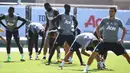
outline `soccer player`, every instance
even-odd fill
[[[45,35],[44,36],[45,30],[45,29],[42,24],[35,22],[31,22],[28,26],[28,31],[27,29],[28,33],[28,45],[29,55],[29,59],[32,60],[32,56],[33,48],[34,44],[35,46],[36,55],[35,60],[36,60],[40,59],[38,57],[38,40],[39,34],[42,38],[41,48],[40,46],[41,49],[43,47]]]
[[[7,51],[8,57],[7,61],[11,62],[9,61],[11,61],[10,52],[10,48],[11,40],[12,36],[13,36],[18,47],[21,55],[21,59],[19,60],[24,61],[25,61],[24,58],[23,53],[23,49],[21,45],[20,44],[19,37],[20,39],[18,29],[23,26],[26,22],[26,20],[25,19],[20,17],[20,16],[15,15],[14,12],[15,11],[14,7],[9,7],[8,12],[8,14],[6,15],[2,15],[4,16],[0,17],[0,23],[6,28],[6,33],[7,47]],[[17,24],[18,20],[22,21],[22,24],[19,26],[17,26]],[[5,19],[6,23],[6,26],[1,20],[2,20]]]
[[[59,46],[63,46],[63,45],[65,42],[66,41],[70,47],[71,45],[74,40],[73,32],[72,31],[77,27],[78,23],[76,19],[73,15],[70,15],[70,9],[71,9],[70,5],[66,4],[64,5],[65,11],[65,13],[63,14],[58,15],[58,16],[51,21],[54,23],[56,23],[54,22],[58,20],[59,22],[59,28],[56,29],[60,32],[59,35],[54,43],[53,47],[51,51],[48,59],[48,63],[46,63],[46,65],[50,65],[51,59],[55,51],[55,49],[59,47]],[[74,27],[74,29],[72,29],[72,27],[73,25]],[[74,25],[73,24],[74,21]]]
[[[64,46],[65,56],[68,52],[70,47],[69,46],[67,43],[68,42],[65,42]],[[73,33],[74,37],[75,37],[81,33],[81,32],[79,28],[76,28]],[[65,63],[72,64],[72,54],[68,59],[69,60]],[[80,54],[78,50],[76,52],[77,56],[78,55]],[[86,64],[82,63],[82,59],[80,62],[81,62],[81,65],[85,65]],[[79,58],[81,59],[83,58]],[[79,57],[80,57],[81,56],[79,56]]]
[[[102,62],[100,62],[103,67],[102,68],[101,66],[97,68],[100,69],[106,69],[105,60],[106,62],[107,54],[109,53],[105,52],[104,53],[103,55],[99,54],[100,58],[100,61]],[[99,41],[97,40],[93,41],[93,43],[87,48],[90,48],[94,50],[94,48],[98,45]],[[101,36],[101,38],[103,38],[102,34],[103,36],[103,28],[101,28],[99,29]],[[96,33],[96,31],[94,31],[93,34],[94,34],[97,39],[98,37]]]
[[[87,48],[89,44],[91,44],[94,40],[98,39],[92,34],[94,33],[82,33],[77,36],[76,37],[72,45],[71,46],[69,51],[66,55],[64,59],[59,67],[61,68],[59,69],[62,69],[65,63],[66,60],[67,62],[67,60],[73,53],[75,51],[79,50],[79,48],[82,48],[82,52],[81,50],[82,54],[83,54],[87,56],[91,56],[89,54],[85,52],[85,48],[86,50],[90,50],[93,51],[93,49],[91,49]],[[99,56],[98,58],[96,58],[99,63],[100,61]]]
[[[45,34],[46,34],[47,30],[50,31],[50,30],[55,30],[56,29],[54,23],[52,23],[53,18],[56,17],[59,13],[58,10],[52,8],[51,5],[49,3],[46,3],[44,4],[44,7],[46,9],[46,12],[45,11],[46,19],[47,19],[46,27],[45,27]],[[49,45],[48,46],[49,46],[49,54],[51,49],[52,49],[52,46],[56,37],[57,34],[56,32],[51,32],[47,35],[46,41],[49,40]],[[46,52],[44,52],[44,56],[43,56],[43,59],[46,59]],[[47,50],[47,47],[46,46],[44,47],[44,51],[46,51]],[[58,53],[60,58],[60,53],[59,50],[58,50]],[[48,42],[45,42],[45,44]],[[57,27],[58,25],[56,25]],[[57,24],[57,21],[56,24]],[[58,49],[58,48],[57,49]]]
[[[84,68],[83,73],[88,73],[88,69],[91,64],[92,64],[93,60],[97,54],[103,54],[109,50],[113,51],[117,56],[121,55],[125,57],[129,64],[130,64],[130,57],[127,53],[124,48],[121,44],[123,41],[124,37],[126,33],[126,30],[121,21],[115,17],[116,11],[117,11],[115,7],[110,7],[109,12],[109,17],[105,18],[101,21],[100,25],[97,26],[96,30],[98,37],[98,38],[100,41],[100,42],[97,46],[93,53],[92,54],[89,58],[85,69]],[[121,38],[121,40],[118,40],[118,31],[120,27],[123,31]],[[103,40],[101,37],[101,33],[100,35],[99,29],[102,28],[103,26]]]

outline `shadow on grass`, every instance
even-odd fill
[[[22,61],[3,61],[3,63],[11,63],[22,62]],[[25,61],[23,61],[23,62],[24,62]]]
[[[89,70],[87,71],[92,72],[105,71],[115,71],[112,69],[107,69],[109,68],[103,70],[95,69]],[[80,69],[67,69],[70,70],[74,71],[78,71],[82,72],[84,70]]]
[[[92,72],[103,71],[115,71],[113,69],[109,69],[107,68],[103,70],[96,69],[88,70],[88,71]]]
[[[67,69],[70,70],[74,71],[78,71],[82,72],[84,70],[80,69]]]

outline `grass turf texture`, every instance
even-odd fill
[[[34,54],[33,56],[33,60],[29,60],[28,57],[28,53],[23,54],[25,55],[26,62],[21,62],[20,60],[20,56],[18,52],[12,52],[11,55],[12,62],[6,62],[7,58],[7,56],[5,52],[0,52],[0,73],[82,73],[82,70],[86,67],[84,66],[80,66],[79,60],[78,59],[75,53],[74,52],[73,59],[73,64],[65,64],[65,68],[64,66],[63,70],[59,70],[58,67],[60,64],[56,62],[56,53],[54,57],[53,55],[52,64],[50,66],[46,66],[44,63],[44,61],[40,60],[34,60],[35,56]],[[110,52],[107,58],[106,64],[108,68],[109,69],[103,70],[97,70],[96,68],[97,64],[95,60],[92,65],[91,65],[89,69],[89,73],[129,73],[130,71],[130,66],[127,62],[122,56],[118,57],[115,55],[111,53]],[[83,57],[83,61],[86,63],[88,59],[88,57],[84,56]],[[42,59],[42,54],[38,57],[41,59]],[[62,53],[62,57],[64,56]]]

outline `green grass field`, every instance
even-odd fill
[[[53,56],[52,63],[50,66],[46,66],[44,63],[44,61],[40,60],[29,60],[28,57],[28,53],[25,53],[25,56],[26,62],[20,62],[20,57],[19,53],[13,52],[11,54],[12,62],[8,63],[7,61],[6,63],[7,56],[5,52],[0,52],[0,73],[82,73],[82,70],[86,67],[84,66],[80,66],[79,60],[78,59],[75,53],[73,59],[73,64],[66,64],[64,68],[62,69],[64,70],[60,70],[58,69],[59,63],[56,62],[56,56],[57,55]],[[96,64],[97,64],[95,60],[89,69],[89,73],[130,73],[130,66],[125,59],[121,56],[117,57],[116,55],[110,53],[108,56],[106,63],[106,64],[108,68],[109,69],[103,70],[97,70],[96,68]],[[88,57],[83,56],[83,59],[85,63],[87,62],[88,58]],[[38,57],[41,58],[42,58],[42,54]]]

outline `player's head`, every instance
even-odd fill
[[[65,4],[64,7],[66,12],[70,12],[71,6],[67,4]]]
[[[117,11],[115,7],[110,7],[109,11],[109,15],[110,17],[114,17]]]
[[[52,9],[50,4],[49,3],[45,3],[44,6],[45,8],[48,12]]]
[[[8,12],[9,14],[13,14],[14,12],[14,7],[9,7]]]

